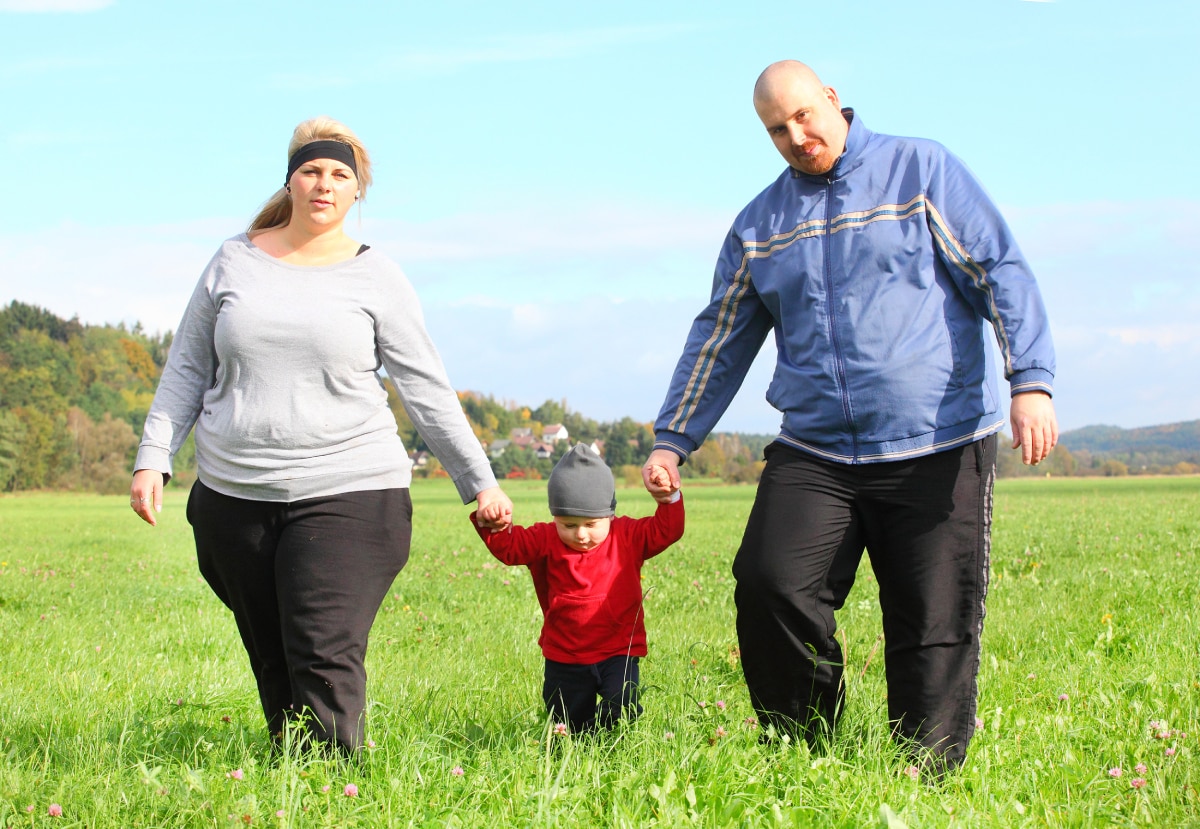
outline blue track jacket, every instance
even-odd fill
[[[695,320],[656,424],[656,448],[670,448],[684,458],[701,445],[733,398],[768,333],[773,331],[779,356],[766,399],[784,415],[779,440],[824,459],[850,464],[901,460],[954,448],[1003,429],[1008,402],[999,399],[987,327],[994,329],[1011,392],[1051,391],[1056,361],[1043,302],[1031,271],[997,208],[965,165],[937,142],[872,133],[851,110],[843,110],[850,124],[845,152],[828,174],[812,177],[789,168],[739,214],[726,240],[716,267],[711,302]]]

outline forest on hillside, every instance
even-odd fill
[[[1191,475],[1200,473],[1200,420],[1158,426],[1127,429],[1111,426],[1089,426],[1063,433],[1057,446],[1046,461],[1034,468],[1021,466],[1018,453],[1006,450],[1002,442],[997,473],[1002,477],[1053,475],[1062,476]],[[1012,441],[1007,435],[1002,435],[1002,440]]]
[[[76,319],[64,320],[41,308],[14,301],[0,311],[0,491],[66,489],[116,493],[128,487],[130,469],[144,419],[171,342],[171,335],[151,336],[136,328],[84,325]]]
[[[74,318],[67,321],[42,308],[15,301],[0,309],[0,492],[54,489],[116,493],[126,491],[144,420],[173,338],[171,333],[149,335],[138,326],[87,325]],[[635,484],[640,478],[638,469],[653,445],[652,425],[627,418],[601,423],[569,409],[566,401],[547,400],[536,407],[463,390],[458,397],[474,431],[491,456],[498,478],[545,478],[568,445],[580,442],[596,443],[618,477]],[[1200,421],[1139,430],[1093,427],[1066,434],[1048,460],[1036,468],[1021,467],[1017,453],[1001,448],[999,475],[1063,475],[1195,474],[1200,471]],[[680,470],[685,477],[714,478],[732,482],[756,482],[762,467],[762,450],[773,436],[714,433]],[[550,425],[564,425],[570,437],[541,450],[512,444],[496,452],[497,442],[507,442],[516,430],[526,430],[539,438]],[[414,454],[427,450],[389,384],[385,384],[403,443]],[[194,477],[194,450],[190,437],[175,459],[175,484],[188,485]],[[444,475],[435,459],[424,458],[413,474],[431,476]]]
[[[172,334],[150,335],[137,326],[86,325],[77,319],[63,320],[45,309],[15,301],[0,309],[0,492],[54,489],[116,493],[126,491],[143,424],[172,341]],[[606,460],[618,475],[639,480],[637,470],[654,443],[651,425],[627,417],[613,422],[598,422],[570,410],[565,401],[548,401],[534,407],[466,391],[458,394],[472,428],[485,448],[509,437],[514,429],[529,430],[540,438],[544,427],[559,423],[569,430],[569,440],[557,443],[547,458],[530,449],[511,445],[491,460],[499,477],[545,478],[568,445],[582,441],[602,446]],[[736,435],[716,435],[685,466],[685,475],[748,481],[757,480],[763,439],[746,442]],[[390,382],[385,384],[403,443],[414,454],[427,449],[406,414]],[[190,437],[175,459],[175,484],[188,485],[194,477],[194,448]],[[444,475],[435,458],[414,470],[416,475]]]

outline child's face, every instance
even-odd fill
[[[601,544],[608,536],[611,524],[611,517],[598,518],[578,516],[553,516],[554,521],[560,540],[573,550],[584,552],[591,550]]]

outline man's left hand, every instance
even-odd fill
[[[1055,411],[1050,395],[1039,391],[1033,391],[1014,395],[1011,402],[1010,416],[1013,439],[1013,448],[1022,447],[1022,462],[1027,465],[1037,465],[1047,457],[1058,441],[1058,426]]]

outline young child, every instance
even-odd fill
[[[643,711],[638,701],[639,658],[647,653],[640,578],[643,561],[665,550],[683,535],[684,510],[680,492],[671,487],[666,469],[653,469],[651,478],[664,491],[654,516],[638,519],[615,516],[615,485],[611,470],[593,450],[580,443],[565,454],[555,467],[548,481],[549,508],[554,521],[494,532],[476,523],[476,513],[470,514],[474,526],[492,554],[504,564],[528,566],[545,619],[539,641],[545,660],[543,698],[551,716],[577,733],[611,726],[622,716],[632,720]],[[479,520],[496,520],[494,516],[482,514]]]

